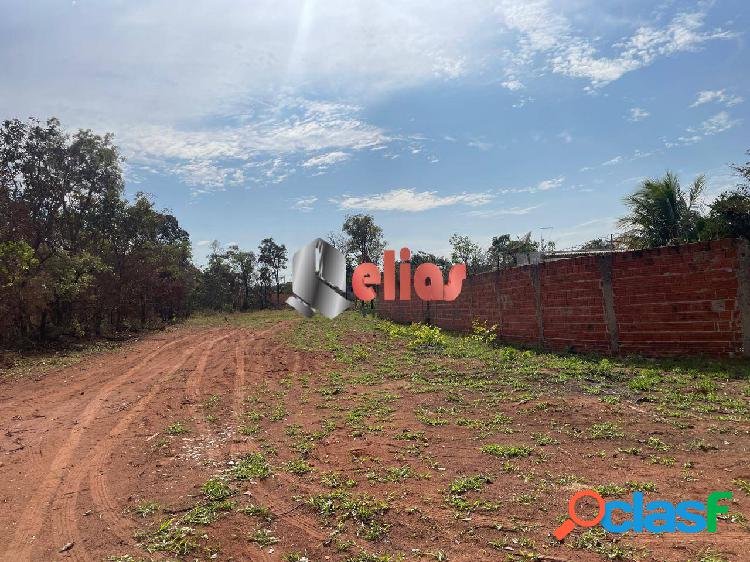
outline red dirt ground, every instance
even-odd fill
[[[592,482],[653,481],[664,499],[704,499],[707,490],[724,489],[733,478],[748,478],[748,426],[724,438],[733,446],[706,453],[695,461],[696,479],[680,480],[679,473],[688,453],[675,453],[677,466],[668,470],[622,453],[600,459],[601,442],[591,442],[565,432],[554,435],[560,442],[539,465],[520,458],[521,475],[501,470],[502,460],[476,452],[482,444],[470,428],[455,425],[423,426],[413,415],[417,406],[433,409],[452,403],[441,393],[408,394],[408,383],[399,379],[347,387],[337,400],[326,402],[316,390],[327,383],[330,370],[341,367],[330,352],[293,351],[284,337],[299,321],[288,316],[269,326],[186,326],[147,337],[114,353],[102,354],[43,376],[0,383],[0,539],[0,559],[102,561],[111,556],[133,555],[132,560],[241,560],[276,561],[289,552],[305,552],[310,561],[343,560],[361,551],[399,553],[410,559],[454,560],[503,560],[527,550],[543,561],[582,561],[607,559],[596,552],[556,544],[548,535],[560,521],[567,496],[584,486],[573,481],[524,503],[513,500],[526,491],[524,475],[578,475]],[[265,442],[278,448],[271,479],[235,483],[235,501],[268,506],[276,517],[270,528],[279,543],[261,548],[246,537],[260,525],[247,515],[234,513],[198,530],[199,543],[214,548],[215,555],[201,549],[187,556],[146,554],[133,534],[170,516],[179,517],[196,504],[202,483],[246,452],[259,451]],[[653,411],[638,404],[606,405],[593,396],[562,389],[548,396],[546,409],[534,409],[534,401],[502,403],[494,411],[514,418],[515,435],[494,435],[489,442],[519,442],[535,432],[548,432],[551,427],[586,427],[603,419],[618,418],[629,434],[657,435],[667,443],[683,442],[687,436],[654,421]],[[320,474],[336,470],[360,482],[353,491],[389,499],[390,509],[382,518],[390,528],[386,538],[373,542],[362,540],[346,529],[331,543],[331,529],[303,499],[326,491],[319,483]],[[717,535],[639,537],[632,543],[649,550],[642,560],[700,561],[702,549],[711,545],[729,561],[750,560],[747,526],[722,522]],[[482,473],[493,477],[481,498],[503,501],[501,510],[460,515],[445,505],[445,490],[458,475]],[[345,425],[347,409],[373,390],[400,393],[404,398],[393,403],[394,413],[366,435],[353,436]],[[337,429],[322,437],[308,459],[316,471],[300,477],[276,468],[299,456],[287,446],[283,428],[298,423],[302,431],[315,432],[327,416],[338,420]],[[264,420],[261,436],[240,436],[249,394],[259,388],[285,405],[284,422],[270,426]],[[418,475],[397,484],[365,480],[363,474],[408,463]],[[143,500],[157,500],[164,513],[154,519],[137,516],[132,510]],[[406,429],[425,432],[421,451],[408,448],[412,443],[391,438]],[[190,420],[190,434],[166,437],[163,430],[177,420]],[[736,491],[732,511],[750,513],[749,499]],[[284,381],[301,373],[308,377],[313,390]],[[357,547],[337,553],[335,541],[353,538]],[[688,434],[701,435],[712,423],[695,421]],[[369,333],[359,338],[364,345],[380,337]],[[206,402],[213,395],[221,398],[209,411]],[[469,404],[474,396],[468,390],[462,398]],[[630,445],[616,440],[605,447]],[[536,544],[526,549],[526,537]]]

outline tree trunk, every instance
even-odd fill
[[[47,317],[48,313],[46,309],[42,312],[41,316],[39,328],[39,340],[43,343],[46,339],[46,333]]]

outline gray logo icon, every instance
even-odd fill
[[[285,302],[307,317],[312,317],[316,311],[328,318],[334,318],[352,305],[351,301],[346,298],[346,263],[344,255],[334,247],[321,239],[317,238],[294,254],[292,262],[293,272],[292,290],[293,294]]]

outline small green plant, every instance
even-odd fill
[[[649,455],[649,461],[651,464],[655,464],[667,466],[674,466],[676,462],[676,459],[672,457],[666,457],[655,455]]]
[[[699,451],[706,452],[714,450],[718,450],[718,447],[715,445],[707,443],[704,439],[697,439],[687,444],[687,451]]]
[[[488,327],[486,320],[481,322],[475,319],[472,323],[472,333],[471,338],[482,343],[489,345],[493,345],[497,338],[497,324]]]
[[[310,562],[307,556],[300,553],[295,552],[293,553],[288,553],[283,556],[282,559],[283,562]]]
[[[742,491],[749,496],[750,496],[750,482],[742,479],[734,479],[732,482]]]
[[[204,483],[201,490],[208,499],[215,501],[223,500],[234,494],[235,492],[221,477],[212,477]]]
[[[657,491],[657,486],[652,482],[648,482],[628,481],[625,485],[629,491],[655,492]]]
[[[308,463],[304,458],[298,458],[290,461],[284,465],[284,470],[287,472],[298,475],[303,475],[308,473],[313,470],[313,466]]]
[[[260,426],[257,424],[248,424],[239,426],[238,431],[241,435],[248,436],[255,435],[260,432]]]
[[[419,421],[428,426],[441,426],[450,424],[449,419],[440,415],[440,413],[431,411],[425,408],[418,408],[415,412],[415,416]]]
[[[237,509],[238,511],[249,516],[256,517],[268,522],[275,520],[275,516],[268,507],[250,504]]]
[[[384,536],[390,527],[382,522],[382,515],[390,509],[389,503],[366,494],[353,495],[345,491],[338,489],[329,493],[312,496],[307,500],[308,505],[312,506],[319,514],[327,518],[333,517],[337,519],[339,527],[343,527],[349,520],[355,524],[357,534],[368,540],[376,540]]]
[[[230,471],[231,475],[237,480],[264,479],[271,475],[272,472],[269,464],[262,453],[249,453],[239,460]]]
[[[610,538],[604,529],[598,527],[587,530],[574,540],[573,545],[576,548],[588,550],[592,551],[610,560],[628,560],[633,558],[635,553],[632,547],[627,547],[620,545],[617,538]]]
[[[698,555],[700,557],[696,559],[696,562],[729,562],[729,560],[709,548],[705,548],[707,549],[702,549]],[[692,562],[689,559],[688,562]]]
[[[629,382],[628,386],[633,390],[641,392],[647,392],[655,390],[661,381],[662,377],[656,373],[647,372],[645,373],[640,373]]]
[[[413,324],[410,330],[411,340],[408,347],[427,349],[443,349],[447,344],[446,336],[442,332],[440,328],[436,326],[430,326],[426,324]]]
[[[613,497],[620,496],[626,493],[626,489],[624,487],[617,485],[613,483],[608,483],[610,484],[605,484],[595,487],[595,491],[596,491],[603,497]]]
[[[618,452],[620,453],[632,455],[636,456],[640,455],[643,451],[639,448],[635,447],[632,447],[628,448],[618,448]]]
[[[403,559],[401,556],[397,557],[394,557],[388,554],[377,554],[367,553],[366,551],[362,551],[356,556],[347,558],[344,562],[398,562]]]
[[[341,488],[351,488],[356,486],[356,482],[352,479],[336,472],[329,472],[321,475],[321,483],[325,486],[332,489]]]
[[[283,420],[287,414],[286,410],[283,404],[278,404],[273,410],[270,416],[269,415],[269,420],[274,422]]]
[[[160,509],[160,505],[156,502],[149,501],[145,501],[140,503],[134,508],[134,512],[144,518],[149,516],[155,513]]]
[[[264,529],[259,529],[248,535],[250,540],[250,541],[255,543],[262,548],[278,543],[279,539],[271,534],[271,531]]]
[[[510,445],[488,444],[481,447],[481,451],[484,453],[503,458],[512,458],[527,457],[531,455],[534,450],[533,447],[522,445]]]
[[[542,433],[533,433],[532,438],[537,445],[541,446],[545,446],[559,444],[559,441],[546,434]]]
[[[168,519],[163,522],[155,529],[151,531],[144,531],[136,533],[136,539],[147,552],[167,552],[179,555],[186,555],[198,547],[198,543],[193,539],[194,533],[192,528],[188,526],[179,526],[175,524],[175,519]]]
[[[486,484],[490,483],[491,479],[483,475],[471,475],[469,476],[463,476],[456,479],[452,482],[448,489],[448,495],[447,502],[452,506],[463,511],[470,511],[474,509],[480,508],[485,505],[482,501],[478,500],[471,502],[464,497],[467,493],[474,491],[480,491],[484,488]]]
[[[426,440],[424,431],[411,431],[407,429],[403,429],[400,433],[395,435],[394,439],[398,440],[419,441],[424,441]]]
[[[626,432],[617,424],[613,422],[604,422],[602,423],[592,425],[589,431],[591,438],[596,439],[605,439],[610,440],[624,437]]]
[[[660,438],[652,436],[648,438],[646,444],[649,448],[660,451],[667,451],[671,448],[667,444],[663,442]]]
[[[234,502],[224,501],[210,501],[208,503],[197,505],[185,514],[182,521],[189,525],[209,525],[219,517],[221,513],[231,511],[234,507]]]
[[[169,426],[166,430],[167,434],[175,436],[189,433],[190,431],[182,422],[176,421]]]
[[[413,475],[411,467],[407,465],[399,467],[389,467],[384,470],[374,470],[367,473],[366,478],[371,481],[385,483],[389,482],[394,483],[402,482]]]

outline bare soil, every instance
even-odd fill
[[[741,404],[747,405],[748,380],[718,380],[712,392],[728,398],[707,409],[696,399],[688,409],[672,408],[622,384],[587,378],[561,360],[460,357],[421,351],[350,313],[339,321],[307,321],[285,311],[256,319],[195,323],[147,337],[118,351],[88,357],[76,365],[0,383],[0,559],[9,561],[278,560],[508,560],[575,561],[604,560],[694,561],[748,560],[750,497],[738,482],[750,482],[750,424]],[[576,490],[609,484],[626,489],[644,484],[649,499],[704,501],[711,490],[731,490],[730,515],[721,519],[718,533],[606,536],[577,529],[562,545],[549,536],[566,513],[568,499]],[[248,452],[267,460],[269,474],[238,479],[235,469]],[[214,477],[227,484],[227,505],[212,504],[203,485]],[[184,520],[197,507],[217,507],[205,523]],[[480,450],[489,443],[504,446],[500,458]],[[163,523],[176,532],[166,538],[154,534]],[[267,518],[246,508],[250,505],[268,508]]]

